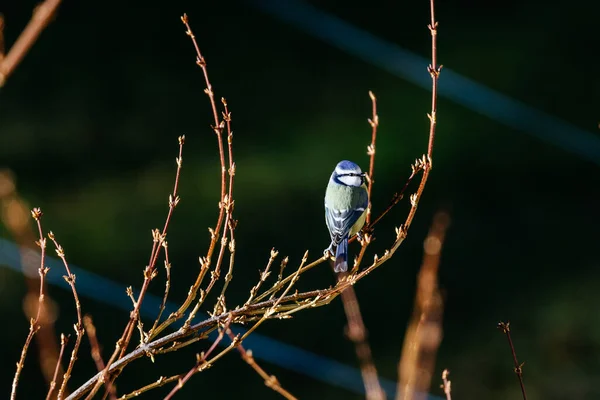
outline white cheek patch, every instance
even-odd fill
[[[344,184],[348,186],[353,186],[357,187],[361,186],[362,182],[361,177],[357,176],[351,176],[345,175],[347,176],[340,176],[338,179]]]

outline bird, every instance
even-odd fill
[[[365,184],[366,175],[356,163],[346,160],[342,160],[336,166],[329,180],[324,199],[325,211],[325,220],[330,234],[331,242],[328,248],[324,250],[324,254],[332,254],[335,246],[334,272],[338,273],[348,271],[348,241],[350,237],[359,233],[365,223],[367,210],[369,205],[369,198],[367,188]]]

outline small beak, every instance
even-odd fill
[[[371,183],[371,180],[369,175],[365,172],[364,172],[360,174],[364,180],[365,179],[367,182]]]

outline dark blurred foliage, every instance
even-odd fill
[[[71,262],[125,284],[139,285],[151,245],[150,229],[162,226],[174,174],[178,135],[186,134],[180,203],[168,237],[174,269],[172,300],[182,300],[198,268],[197,257],[204,253],[217,213],[219,166],[203,79],[178,16],[187,11],[206,60],[217,97],[226,96],[233,114],[237,170],[235,191],[238,247],[237,266],[228,300],[233,304],[243,300],[274,247],[296,264],[306,248],[315,256],[328,244],[321,206],[325,185],[335,163],[345,157],[367,166],[366,146],[369,140],[370,89],[378,95],[380,123],[374,204],[375,212],[382,209],[410,171],[410,163],[425,151],[430,93],[331,47],[261,13],[245,2],[135,1],[80,2],[65,0],[53,21],[0,93],[0,165],[14,171],[20,192],[29,203],[45,210],[44,226],[55,231]],[[453,217],[442,259],[440,281],[445,297],[444,339],[438,356],[438,371],[449,367],[456,399],[520,398],[506,339],[495,328],[497,321],[509,319],[531,399],[598,399],[600,370],[599,261],[600,182],[598,165],[440,98],[433,171],[408,239],[394,259],[356,286],[380,375],[394,380],[405,326],[412,309],[415,278],[422,256],[422,242],[435,211],[445,207]],[[600,10],[598,2],[507,1],[496,3],[456,0],[438,2],[439,62],[461,74],[584,129],[597,132],[600,84],[593,61],[600,44],[593,18]],[[428,1],[340,2],[320,0],[311,3],[381,37],[429,58]],[[343,336],[345,318],[339,300],[329,306],[300,313],[292,320],[266,323],[260,332],[355,366],[354,348]],[[233,352],[213,368],[193,379],[181,393],[181,398],[252,396],[278,398]],[[21,275],[0,269],[0,308],[2,317],[0,386],[7,392],[28,326],[20,307],[25,288]],[[122,392],[153,381],[161,374],[187,370],[203,347],[199,345],[153,364],[147,359],[136,362],[118,381]],[[265,363],[289,391],[302,398],[359,398],[342,390]],[[107,355],[128,315],[83,298],[83,309],[93,315]],[[8,46],[29,19],[35,1],[2,2]],[[44,390],[32,348],[19,391],[21,398],[38,398]],[[57,330],[70,333],[75,316],[69,292],[50,288],[61,308]],[[382,250],[409,207],[404,201],[380,227],[374,248]],[[325,266],[302,278],[300,288],[325,287],[334,279]],[[71,385],[82,382],[96,370],[84,346]],[[156,282],[151,292],[161,295],[162,285]]]

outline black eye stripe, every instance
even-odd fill
[[[337,175],[340,177],[350,176],[355,177],[359,177],[363,175],[361,174],[351,173],[348,173],[344,174]]]

